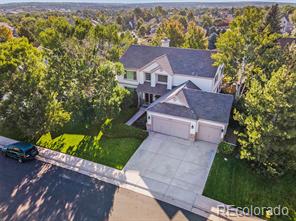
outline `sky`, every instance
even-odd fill
[[[154,2],[152,3],[165,2],[236,2],[241,0],[185,0],[186,1],[178,0],[0,0],[0,4],[3,3],[22,2],[86,2],[105,3],[149,3]],[[292,3],[296,3],[296,0],[243,0],[241,1],[249,2],[247,1],[254,2],[273,2]]]

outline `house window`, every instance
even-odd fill
[[[167,83],[167,79],[168,77],[164,75],[158,75],[158,82],[163,83]]]
[[[137,73],[134,71],[126,71],[124,75],[124,79],[131,80],[137,80]]]
[[[145,73],[145,80],[146,82],[150,82],[151,80],[151,74],[149,73]]]

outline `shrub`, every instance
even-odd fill
[[[223,141],[223,142],[220,143],[218,147],[219,152],[226,155],[229,155],[233,153],[235,149],[235,146],[229,143],[227,143]]]

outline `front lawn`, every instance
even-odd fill
[[[283,177],[271,179],[256,174],[245,161],[240,160],[230,155],[224,155],[220,153],[217,153],[208,178],[203,194],[204,195],[227,204],[242,207],[248,207],[252,206],[267,207],[271,206],[274,207],[279,205],[288,207],[290,212],[295,211],[296,207],[295,174],[288,174]],[[277,217],[273,216],[271,220],[290,220],[286,217]]]
[[[37,144],[44,147],[64,153],[75,156],[112,167],[118,169],[122,169],[141,143],[147,136],[147,132],[140,129],[125,125],[124,123],[135,113],[135,109],[127,109],[120,114],[118,118],[106,123],[111,125],[106,129],[98,130],[97,135],[93,136],[86,133],[78,133],[74,134],[70,133],[66,133],[54,138],[49,134],[44,135],[38,140]]]

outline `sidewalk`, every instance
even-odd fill
[[[171,197],[170,198],[166,197],[151,186],[148,187],[138,172],[129,170],[127,171],[116,169],[79,158],[58,152],[44,148],[38,146],[39,152],[37,159],[42,161],[48,163],[74,171],[78,172],[80,173],[117,186],[123,188],[160,200],[192,212],[213,221],[231,220],[240,221],[257,221],[262,220],[256,217],[229,217],[227,214],[227,210],[225,213],[219,212],[218,207],[222,205],[226,207],[228,206],[224,204],[201,195],[196,198],[194,204],[178,200]],[[17,141],[0,136],[0,143],[7,144],[17,142]]]

